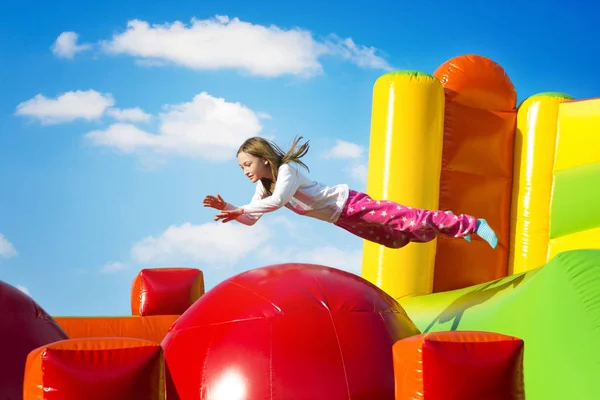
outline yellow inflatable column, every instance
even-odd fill
[[[561,252],[574,249],[600,249],[600,98],[586,100],[565,102],[560,105],[558,115],[558,132],[554,168],[550,215],[550,240],[547,256],[549,260]]]
[[[438,79],[429,74],[416,71],[398,71],[383,75],[376,82],[374,86],[368,172],[367,193],[375,200],[390,200],[409,206],[430,209],[437,209],[439,198],[444,112],[444,90]],[[426,244],[412,244],[400,249],[393,249],[364,241],[362,276],[382,289],[395,298],[432,293],[432,288],[436,246],[436,240]]]
[[[555,153],[559,104],[572,98],[566,94],[550,92],[537,94],[527,99],[520,105],[517,115],[517,129],[515,138],[514,173],[511,215],[511,234],[509,258],[509,275],[516,274],[543,266],[547,261],[547,251],[549,243],[550,215],[550,199],[552,191],[552,174]]]

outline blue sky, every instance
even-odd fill
[[[71,1],[39,2],[35,6],[6,2],[0,5],[0,251],[0,279],[24,289],[52,315],[128,315],[131,280],[144,267],[189,266],[203,269],[208,288],[240,271],[277,262],[294,261],[317,262],[359,272],[362,241],[326,223],[297,216],[285,209],[266,216],[255,226],[213,223],[214,210],[201,207],[204,195],[219,193],[228,201],[240,205],[248,202],[255,189],[238,168],[234,152],[245,137],[258,134],[272,137],[285,148],[296,134],[311,140],[312,148],[306,159],[314,179],[331,184],[343,182],[364,191],[372,88],[377,77],[391,69],[417,69],[432,73],[445,60],[466,53],[488,56],[503,65],[517,88],[519,101],[540,91],[564,91],[578,98],[600,97],[597,73],[600,31],[594,11],[580,2],[498,2],[488,12],[480,2],[406,2],[351,3],[306,1],[293,6],[279,1],[156,2],[108,1],[89,3]]]

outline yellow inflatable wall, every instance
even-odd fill
[[[569,95],[550,92],[532,96],[516,107],[516,91],[503,69],[489,58],[466,54],[443,63],[433,75],[415,71],[400,71],[383,75],[374,84],[367,191],[373,198],[391,200],[414,207],[447,210],[486,218],[498,233],[499,245],[495,250],[475,236],[473,242],[442,237],[428,244],[411,244],[401,249],[390,249],[364,241],[362,276],[383,289],[397,299],[462,288],[540,267],[561,251],[582,248],[600,248],[600,99],[573,101]]]
[[[600,248],[600,99],[569,101],[560,104],[558,115],[558,132],[556,144],[556,152],[552,178],[552,194],[549,242],[547,260],[562,251],[584,248]]]
[[[537,268],[547,263],[547,253],[549,242],[550,210],[552,187],[552,170],[554,162],[558,121],[558,111],[560,103],[572,97],[559,93],[541,93],[525,100],[519,108],[515,141],[514,173],[517,178],[514,182],[512,200],[511,226],[510,269],[509,273],[518,273]]]
[[[444,92],[441,83],[431,75],[412,71],[384,74],[374,85],[367,191],[375,199],[386,199],[413,206],[434,209],[438,208],[443,132],[444,104]],[[400,251],[364,241],[362,276],[394,295],[414,295],[430,293],[432,289],[436,244],[432,242],[415,246],[408,246]]]

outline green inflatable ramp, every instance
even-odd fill
[[[600,399],[600,250],[574,250],[559,254],[544,266],[534,270],[463,289],[404,299],[399,301],[414,322],[422,332],[453,330],[477,330],[501,333],[522,338],[525,343],[524,374],[526,399],[531,400],[573,399],[582,400]]]

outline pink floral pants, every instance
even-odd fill
[[[390,248],[401,248],[412,242],[424,243],[433,240],[439,233],[455,237],[464,237],[475,232],[477,221],[475,217],[463,214],[455,215],[447,211],[432,211],[404,206],[391,201],[374,200],[366,194],[350,190],[349,197],[336,225],[362,238]]]

